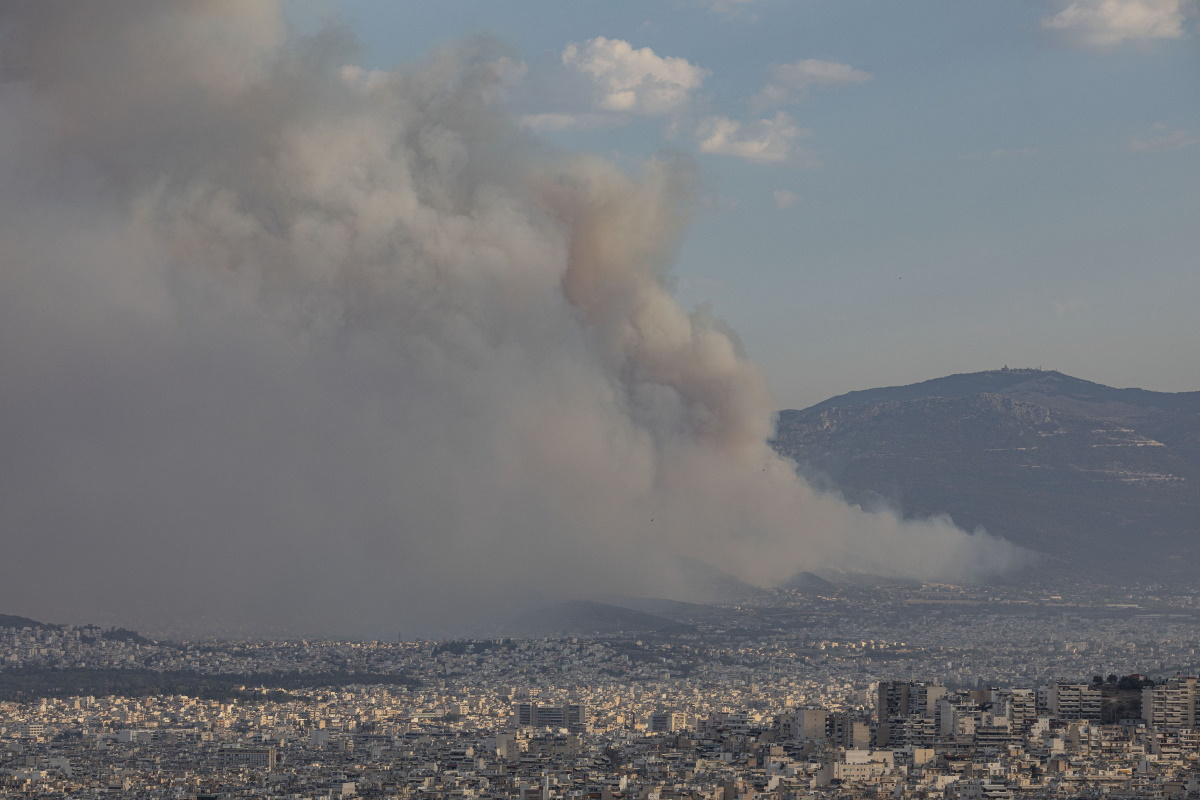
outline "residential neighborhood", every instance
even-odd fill
[[[992,593],[986,601],[970,600],[972,589],[927,585],[813,596],[782,592],[737,604],[696,608],[692,624],[666,633],[616,632],[409,642],[300,640],[156,641],[125,630],[64,626],[0,628],[0,672],[7,697],[0,705],[0,796],[25,797],[522,798],[526,800],[675,800],[759,800],[813,797],[967,798],[1200,797],[1200,743],[1196,649],[1200,635],[1183,602],[1144,593],[1123,604],[1104,598],[1047,598],[1037,614],[1017,616],[1012,609],[1034,602],[1026,590]],[[102,675],[113,692],[72,694],[68,684]],[[151,679],[199,682],[195,694],[155,691]],[[1137,615],[1165,603],[1176,617]],[[842,603],[844,615],[826,615],[829,603]]]

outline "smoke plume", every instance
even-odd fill
[[[605,591],[688,597],[679,558],[694,556],[764,586],[819,564],[921,578],[976,576],[1006,568],[1016,553],[1006,542],[958,531],[947,519],[913,523],[855,509],[807,487],[769,447],[773,404],[762,375],[727,328],[703,310],[688,313],[673,300],[667,281],[676,242],[688,220],[694,173],[684,158],[661,158],[633,177],[600,160],[557,153],[508,119],[499,85],[507,55],[488,42],[471,42],[433,54],[417,69],[385,73],[359,69],[351,36],[334,28],[306,37],[289,36],[279,8],[265,2],[95,3],[21,0],[0,5],[0,525],[0,610],[59,620],[184,621],[193,629],[235,626],[382,635],[461,624],[479,610]]]

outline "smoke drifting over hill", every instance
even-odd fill
[[[243,2],[86,4],[37,0],[0,6],[0,368],[0,525],[4,532],[0,603],[6,611],[53,619],[114,614],[214,626],[231,622],[374,634],[460,623],[483,603],[535,601],[604,590],[687,596],[676,566],[681,555],[696,556],[761,584],[822,564],[912,577],[962,577],[1000,571],[1016,559],[1014,547],[983,534],[967,535],[944,520],[916,523],[858,510],[810,490],[768,447],[773,405],[762,376],[727,329],[703,311],[686,313],[664,283],[677,239],[689,216],[691,167],[665,158],[632,177],[599,160],[558,154],[512,124],[502,108],[505,55],[478,41],[436,54],[412,72],[369,73],[355,67],[353,41],[337,30],[291,39],[277,6]]]

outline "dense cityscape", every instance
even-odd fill
[[[29,624],[0,628],[0,795],[19,797],[525,798],[529,800],[856,797],[1200,797],[1200,737],[1196,724],[1200,635],[1191,595],[1156,588],[1073,587],[1071,591],[899,584],[766,593],[718,607],[659,602],[658,614],[620,618],[626,623],[660,620],[659,630],[611,630],[610,604],[589,604],[594,632],[575,616],[573,630],[535,636],[411,642],[153,640],[123,629]]]

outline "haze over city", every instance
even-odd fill
[[[694,558],[762,587],[821,566],[919,580],[984,581],[1030,564],[1024,548],[940,516],[905,521],[886,507],[866,511],[808,486],[769,445],[775,413],[847,391],[997,367],[1042,365],[1110,384],[1175,392],[1199,386],[1196,262],[1200,124],[1193,6],[1177,1],[1034,3],[983,9],[944,4],[714,2],[545,6],[541,4],[7,3],[0,11],[0,242],[0,326],[1,526],[5,533],[0,602],[5,612],[82,622],[105,619],[372,635],[458,626],[499,601],[516,607],[601,592],[689,598]]]

